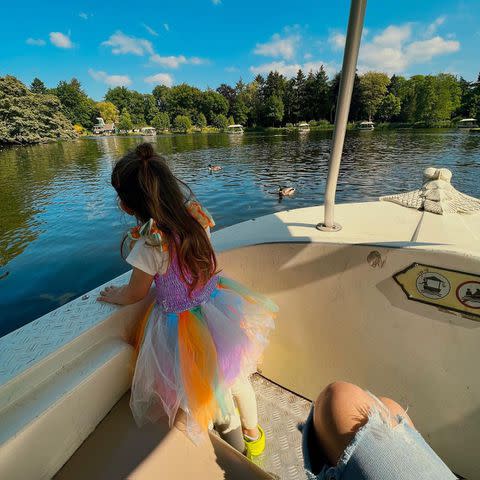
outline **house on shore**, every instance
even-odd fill
[[[93,133],[96,135],[111,135],[115,134],[116,130],[115,127],[115,123],[105,123],[103,119],[104,118],[99,117],[97,118],[97,122],[93,127]]]

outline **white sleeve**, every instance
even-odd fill
[[[165,273],[168,263],[168,252],[163,252],[160,247],[150,246],[145,243],[145,239],[142,238],[136,241],[132,249],[126,259],[127,263],[140,270],[150,275],[161,274]]]

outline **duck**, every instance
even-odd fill
[[[215,171],[219,171],[223,168],[219,165],[213,165],[209,164],[208,167],[209,171],[213,172]]]
[[[292,196],[295,192],[295,188],[293,187],[283,186],[279,186],[278,193],[281,197],[286,196]]]

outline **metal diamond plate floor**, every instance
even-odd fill
[[[310,402],[271,382],[256,373],[251,379],[257,398],[260,424],[265,432],[267,442],[265,452],[254,460],[256,464],[275,478],[283,480],[302,480],[307,478],[303,465],[303,460],[301,444],[301,435],[297,425],[306,421],[311,406]]]

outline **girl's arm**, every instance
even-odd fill
[[[110,286],[101,291],[97,300],[103,302],[121,305],[126,305],[135,303],[143,299],[148,295],[154,276],[144,272],[139,269],[134,267],[130,279],[129,284],[120,287]]]

